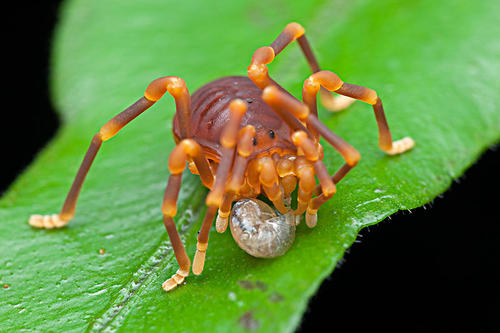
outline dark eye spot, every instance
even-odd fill
[[[248,98],[246,99],[247,103],[252,103],[253,102],[252,98]]]
[[[271,139],[274,139],[275,137],[275,132],[273,130],[269,130],[269,135]]]
[[[252,141],[254,146],[258,145],[257,144],[257,140],[256,137],[253,137]]]

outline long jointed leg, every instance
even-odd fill
[[[74,217],[79,194],[86,176],[102,143],[117,134],[123,127],[150,107],[168,91],[175,99],[181,124],[180,128],[186,129],[183,134],[185,138],[190,137],[190,98],[185,82],[180,78],[171,76],[157,79],[150,84],[146,90],[145,94],[139,100],[107,122],[93,138],[82,162],[61,210],[60,214],[46,215],[31,215],[29,222],[34,227],[50,229],[56,227],[63,227]],[[210,176],[203,167],[204,166],[196,166],[204,171],[204,177],[208,183]]]
[[[209,232],[218,208],[223,204],[223,200],[226,187],[226,183],[230,173],[235,153],[235,149],[239,128],[241,124],[241,120],[247,109],[247,105],[241,100],[237,99],[230,102],[230,118],[221,135],[220,141],[222,148],[222,156],[217,170],[214,184],[206,199],[206,203],[208,207],[201,229],[198,235],[197,248],[193,262],[193,266],[192,270],[195,275],[199,275],[203,271],[209,236]]]
[[[177,210],[177,201],[182,179],[182,174],[188,161],[200,157],[205,163],[209,164],[203,154],[202,148],[193,139],[184,139],[177,145],[171,153],[169,159],[169,168],[170,174],[162,205],[163,220],[173,248],[179,267],[178,271],[169,279],[164,282],[162,286],[165,291],[171,290],[183,282],[189,273],[191,263],[177,231],[173,218],[176,214]]]
[[[375,113],[379,134],[379,147],[385,152],[390,155],[399,154],[411,149],[414,145],[414,141],[408,137],[393,142],[392,138],[382,105],[382,102],[374,90],[360,86],[345,83],[335,74],[329,71],[321,71],[312,75],[304,82],[303,91],[303,99],[310,109],[316,107],[310,101],[314,101],[321,86],[330,91],[357,99],[372,105]],[[307,123],[309,128],[313,128],[318,131],[322,127],[326,127],[316,117],[309,115],[312,113],[302,108],[296,116]]]
[[[305,29],[299,24],[294,22],[287,25],[277,38],[267,47],[262,47],[256,50],[253,55],[250,66],[248,68],[248,74],[251,80],[259,87],[263,89],[270,85],[277,85],[276,81],[270,78],[268,71],[267,64],[271,63],[280,52],[293,41],[297,40],[301,49],[309,64],[313,73],[320,71],[320,66],[312,50],[305,34]],[[339,111],[349,106],[355,100],[341,96],[334,97],[331,93],[324,89],[322,89],[321,99],[326,108],[332,111]]]
[[[270,86],[264,89],[262,96],[263,100],[279,115],[287,112],[305,123],[311,134],[309,135],[304,131],[294,131],[292,135],[292,141],[300,150],[300,151],[314,167],[314,172],[317,176],[320,184],[322,195],[327,198],[332,198],[336,190],[334,179],[341,178],[353,167],[357,164],[360,158],[359,152],[335,134],[319,121],[317,117],[311,113],[307,105],[304,104],[275,86]],[[324,164],[320,158],[318,135],[323,136],[342,156],[346,162],[347,167],[343,166],[333,177],[330,177]],[[317,216],[317,207],[310,204],[315,201],[309,199],[306,211],[306,224],[311,227],[316,226]],[[305,194],[307,194],[309,198],[314,189],[314,184],[309,193],[305,193],[300,201],[296,214],[303,213],[306,198]]]

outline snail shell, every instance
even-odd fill
[[[255,199],[242,199],[234,204],[231,214],[230,227],[232,235],[239,247],[252,256],[262,258],[270,258],[283,255],[290,247],[293,244],[295,236],[295,217],[292,212],[282,215],[277,215],[271,207],[262,201]]]

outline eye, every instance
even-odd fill
[[[274,139],[275,137],[275,132],[273,130],[269,130],[269,135],[271,139]]]
[[[257,140],[256,137],[253,137],[252,141],[254,146],[258,145],[257,144]]]

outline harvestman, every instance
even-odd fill
[[[149,108],[168,91],[176,101],[176,113],[173,120],[173,132],[176,146],[170,154],[168,167],[170,174],[162,205],[163,218],[179,267],[178,271],[162,285],[167,292],[183,282],[191,269],[191,262],[180,239],[173,219],[177,211],[177,200],[186,163],[194,174],[200,175],[201,181],[210,191],[206,198],[207,210],[197,240],[197,247],[192,268],[194,274],[199,275],[203,270],[210,228],[217,213],[216,230],[223,233],[228,225],[233,202],[237,202],[238,210],[231,220],[231,229],[236,242],[248,253],[261,257],[271,257],[284,254],[293,241],[295,224],[300,221],[300,216],[305,213],[305,222],[310,227],[316,226],[318,209],[336,193],[336,185],[361,159],[358,151],[326,127],[317,117],[317,96],[319,92],[324,106],[334,112],[343,109],[356,99],[372,105],[379,131],[379,147],[389,155],[404,153],[415,145],[411,137],[393,141],[380,99],[374,90],[344,82],[333,72],[321,70],[306,37],[304,28],[296,23],[289,23],[272,44],[255,50],[248,71],[248,77],[235,76],[222,78],[209,83],[190,95],[183,79],[173,76],[162,77],[151,82],[140,99],[106,123],[94,137],[79,169],[60,213],[46,216],[32,215],[29,222],[33,227],[44,228],[64,227],[74,216],[78,196],[85,178],[102,143],[112,137],[128,123]],[[304,82],[301,102],[285,90],[269,76],[267,66],[289,44],[296,39],[313,72]],[[331,177],[323,162],[323,149],[319,141],[320,136],[342,155],[346,163]],[[265,195],[282,215],[277,216],[271,208],[255,198],[261,194]],[[296,209],[291,209],[290,196],[298,186]],[[341,95],[334,97],[330,91]],[[320,182],[316,186],[315,175]],[[293,235],[288,231],[293,227]]]

